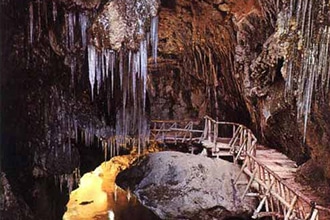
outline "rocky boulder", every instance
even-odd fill
[[[229,162],[219,159],[212,159],[197,155],[193,155],[176,152],[160,152],[151,154],[138,161],[130,168],[122,172],[117,176],[116,183],[123,188],[128,188],[133,191],[140,201],[143,204],[154,212],[162,219],[226,219],[232,217],[246,217],[250,216],[256,206],[256,201],[252,198],[246,198],[242,202],[241,197],[244,190],[244,186],[234,186],[233,182],[240,170],[239,167]],[[241,181],[248,180],[243,176]]]

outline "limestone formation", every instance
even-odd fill
[[[140,202],[157,214],[161,219],[224,219],[231,216],[243,217],[251,215],[256,205],[256,200],[252,198],[241,199],[245,186],[234,186],[233,182],[238,174],[240,169],[235,165],[226,161],[218,159],[214,160],[206,157],[176,152],[162,152],[150,154],[127,170],[120,173],[117,177],[116,182],[121,187],[132,190],[138,198]],[[239,181],[247,181],[246,177],[243,178]]]
[[[300,165],[308,161],[317,170],[314,181],[329,185],[330,175],[330,100],[329,52],[330,48],[330,1],[298,0],[195,0],[136,0],[101,0],[2,0],[0,17],[1,25],[0,35],[1,95],[1,168],[6,174],[14,192],[20,193],[38,219],[48,219],[48,210],[54,209],[58,220],[64,211],[63,201],[67,198],[66,187],[61,191],[53,185],[62,180],[63,185],[73,186],[70,176],[78,168],[85,172],[95,167],[104,160],[105,150],[108,157],[127,151],[124,146],[140,144],[148,139],[148,119],[201,119],[206,113],[218,120],[233,121],[243,124],[250,128],[261,142],[286,154]],[[126,136],[129,130],[136,133],[143,131],[143,138],[135,141]],[[155,43],[156,21],[158,25],[158,49]],[[124,145],[125,140],[130,140],[129,145]]]

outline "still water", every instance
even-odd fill
[[[67,210],[63,217],[64,220],[76,220],[91,219],[110,220],[114,219],[119,220],[158,220],[159,218],[152,212],[140,204],[136,197],[129,192],[123,190],[115,185],[115,178],[118,173],[127,167],[132,159],[128,154],[127,156],[116,157],[107,162],[103,163],[93,171],[88,173],[84,174],[80,181],[79,187],[70,194],[70,199],[67,205]]]

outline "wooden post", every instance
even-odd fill
[[[315,208],[310,219],[311,220],[317,220],[318,218],[318,210],[316,209]]]
[[[253,218],[257,218],[258,216],[258,214],[261,210],[264,204],[265,203],[266,203],[266,211],[269,212],[269,208],[267,206],[268,206],[267,197],[268,197],[272,187],[274,185],[275,181],[273,181],[268,185],[269,186],[265,188],[266,190],[264,192],[264,196],[260,203],[259,204],[252,217]]]
[[[212,132],[211,125],[211,121],[212,120],[208,119],[208,141],[211,142],[211,130]]]
[[[246,152],[250,151],[251,149],[252,144],[251,139],[251,134],[249,130],[248,132],[248,136],[247,147]]]
[[[248,162],[248,158],[246,158],[242,166],[240,171],[235,180],[234,183],[235,185],[237,183],[240,177],[243,172],[245,167],[247,166]]]
[[[297,195],[295,195],[291,203],[287,213],[286,212],[285,219],[283,220],[289,220],[289,218],[296,202],[297,200]],[[311,219],[313,219],[312,217]]]
[[[243,128],[242,127],[240,134],[239,146],[240,145],[241,145],[243,140],[244,136],[243,137],[245,129]]]
[[[163,122],[160,130],[162,131],[160,131],[162,134],[162,141],[165,142],[165,132],[164,134],[165,127],[165,123]]]
[[[261,175],[262,170],[261,166],[258,164],[256,164],[258,168],[257,168],[259,172],[258,173],[258,177],[262,182],[262,173]],[[262,191],[262,188],[260,184],[258,184],[258,190],[259,192]]]
[[[177,131],[175,131],[175,137],[174,135],[175,140],[175,144],[177,144]],[[173,128],[177,128],[177,123],[175,122],[173,126],[175,127]]]
[[[246,187],[246,188],[241,198],[241,200],[243,200],[246,194],[249,189],[255,178],[256,172],[257,174],[257,170],[255,167],[255,169],[250,177],[250,179],[247,186]]]
[[[216,152],[217,151],[216,147],[217,149],[216,145],[217,145],[218,129],[218,124],[216,123],[215,122],[213,127],[214,131],[213,133],[214,133],[213,141],[214,143],[214,151]]]
[[[281,194],[280,194],[282,199],[285,201],[287,201],[286,198],[284,185],[280,182]],[[287,208],[286,206],[282,206],[283,210],[283,215],[286,216]]]
[[[203,136],[203,140],[207,139],[207,132],[208,134],[207,129],[207,123],[208,119],[206,118],[205,117],[204,129]]]
[[[236,129],[236,127],[233,123],[233,128],[232,139],[235,135]]]
[[[271,212],[275,212],[274,204],[274,200],[272,196],[270,196],[269,199]],[[274,185],[276,181],[274,177],[272,180],[271,176],[272,177],[270,173],[268,171],[268,178],[270,182],[273,182],[274,180]],[[272,220],[275,220],[275,216],[272,216]]]
[[[192,134],[193,126],[193,122],[190,122],[190,141],[192,141]]]

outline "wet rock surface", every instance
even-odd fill
[[[7,178],[6,177],[5,173],[1,172],[0,173],[0,193],[1,191],[0,198],[0,211],[1,219],[5,220],[18,219],[25,219],[29,220],[34,218],[33,214],[27,204],[22,199],[22,198],[15,196],[12,190],[12,188]]]
[[[245,124],[253,130],[260,142],[280,150],[301,164],[310,159],[316,167],[325,183],[329,185],[330,173],[329,147],[330,133],[330,93],[327,84],[329,80],[329,31],[329,3],[325,1],[293,1],[283,0],[277,1],[235,0],[204,1],[164,0],[160,2],[159,21],[159,42],[157,64],[149,58],[148,71],[147,106],[150,106],[150,119],[181,119],[200,118],[207,114],[219,120],[233,121]],[[155,15],[154,7],[158,7],[159,1],[137,1],[143,3],[141,13],[136,13],[133,20],[125,16],[134,14],[137,6],[129,1],[69,0],[22,1],[14,0],[4,0],[0,2],[1,18],[0,44],[1,48],[1,118],[1,165],[15,194],[21,195],[33,212],[39,212],[35,200],[39,204],[52,206],[53,198],[43,199],[47,192],[55,183],[54,177],[71,173],[79,166],[85,171],[93,168],[104,159],[99,140],[113,131],[108,128],[116,124],[118,107],[124,103],[115,95],[112,111],[107,110],[107,86],[98,86],[100,93],[92,100],[92,89],[88,77],[87,44],[97,39],[100,47],[117,48],[123,40],[132,50],[140,40],[137,16],[149,14]],[[48,214],[49,207],[43,206],[41,216]],[[110,18],[118,18],[116,23],[113,19],[112,26],[106,26]],[[55,194],[68,197],[57,188]],[[113,42],[105,39],[110,31]],[[113,11],[109,7],[116,3],[118,7]],[[150,21],[146,19],[146,30]]]
[[[146,22],[149,18],[157,15],[159,4],[159,0],[146,0],[135,2],[123,0],[115,0],[107,3],[97,17],[91,28],[91,39],[98,48],[118,50],[125,44],[128,49],[138,50],[140,41],[145,38],[144,33],[147,27]],[[150,23],[149,19],[148,23]]]
[[[329,60],[321,57],[330,50],[328,42],[329,36],[329,3],[281,1],[277,2],[248,0],[249,1],[229,1],[199,1],[192,3],[188,1],[162,1],[160,12],[159,35],[159,55],[157,68],[151,65],[149,96],[152,103],[151,110],[152,118],[193,118],[209,114],[222,120],[239,122],[250,127],[262,143],[277,149],[286,154],[300,165],[310,159],[314,160],[324,172],[325,177],[330,178],[329,165],[325,155],[329,155],[329,124],[330,93],[326,82],[329,78]]]
[[[252,213],[256,204],[256,200],[247,197],[242,203],[241,198],[245,186],[236,187],[232,184],[239,171],[238,166],[223,160],[218,159],[214,160],[206,157],[187,154],[176,152],[162,152],[151,154],[139,161],[129,169],[122,172],[117,176],[116,183],[123,188],[132,190],[138,198],[140,202],[150,209],[163,219],[225,219],[229,217],[245,217]],[[241,180],[247,180],[244,176]]]

